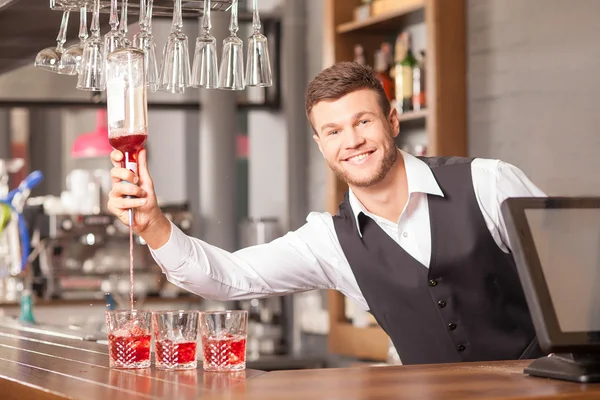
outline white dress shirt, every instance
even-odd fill
[[[238,300],[287,294],[318,289],[335,289],[352,299],[366,311],[368,307],[338,240],[331,215],[323,212],[313,212],[308,215],[306,225],[267,244],[250,247],[231,253],[185,234],[173,225],[170,238],[164,246],[151,252],[153,256],[171,283],[206,298],[216,300]],[[407,203],[398,221],[389,221],[368,212],[351,191],[348,197],[356,218],[361,211],[370,217],[409,254],[428,268],[432,249],[427,195],[444,196],[430,168],[421,160],[401,150],[405,163],[409,195]],[[472,177],[476,198],[489,230],[500,249],[507,253],[510,247],[504,222],[500,210],[501,203],[508,197],[545,197],[544,193],[531,182],[519,168],[499,160],[475,159],[472,163]]]

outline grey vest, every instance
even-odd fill
[[[542,356],[512,255],[499,249],[488,229],[476,199],[471,176],[471,159],[453,157],[422,158],[430,167],[445,196],[428,195],[432,245],[432,251],[429,269],[424,266],[405,251],[369,217],[360,212],[358,219],[362,234],[361,239],[347,194],[333,220],[339,241],[370,309],[376,320],[391,338],[404,364],[440,363],[470,361],[509,360]]]

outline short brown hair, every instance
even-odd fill
[[[352,92],[363,89],[370,89],[376,92],[382,110],[386,118],[390,111],[390,104],[380,81],[376,78],[371,69],[367,66],[363,66],[355,62],[339,62],[319,73],[310,83],[307,89],[305,100],[306,115],[310,122],[310,114],[314,105],[323,100],[336,100]]]

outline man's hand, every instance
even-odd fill
[[[146,155],[146,150],[142,149],[138,156],[138,177],[131,171],[120,166],[124,155],[119,151],[114,149],[110,157],[114,167],[111,171],[112,183],[112,190],[109,195],[108,208],[124,225],[129,225],[129,209],[133,209],[133,230],[146,241],[151,248],[156,249],[162,246],[168,241],[171,231],[170,223],[159,208],[154,190],[153,183],[148,170]],[[133,196],[138,198],[127,198],[123,196]]]

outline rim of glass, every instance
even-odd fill
[[[153,312],[150,310],[105,310],[105,313],[108,314],[147,314],[147,313],[151,314]]]
[[[239,314],[246,314],[249,312],[246,310],[223,310],[217,311],[219,310],[215,311],[200,311],[200,314],[212,315],[216,315]]]
[[[179,310],[162,310],[152,311],[151,310],[152,314],[159,315],[163,315],[182,314],[186,314],[199,313],[199,311],[197,310],[185,310],[181,309]]]

